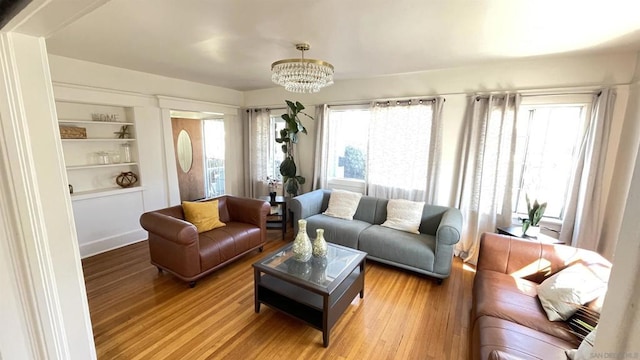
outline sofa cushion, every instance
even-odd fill
[[[356,212],[362,194],[343,190],[336,190],[331,193],[327,210],[322,214],[329,216],[349,220],[353,220],[353,217]]]
[[[242,253],[260,244],[260,228],[250,224],[235,222],[229,222],[227,226],[208,231],[200,234],[200,258],[202,271],[209,269]]]
[[[359,250],[366,252],[373,257],[387,260],[391,262],[410,266],[432,272],[435,259],[435,237],[430,235],[420,234],[413,234],[384,227],[380,225],[372,225],[360,233],[358,241]]]
[[[550,321],[555,321],[566,320],[577,311],[579,307],[601,296],[606,293],[607,287],[606,282],[602,280],[589,268],[581,263],[577,263],[562,270],[543,281],[538,287],[538,295],[542,306]]]
[[[420,225],[425,202],[417,202],[401,199],[390,199],[387,204],[387,220],[382,224],[382,226],[402,231],[411,232],[409,233],[419,234],[418,230]]]
[[[481,270],[476,273],[473,287],[474,309],[473,320],[485,316],[491,316],[513,322],[540,332],[545,333],[572,343],[577,343],[577,338],[570,332],[570,328],[566,323],[549,321],[537,298],[537,283],[498,272]]]
[[[492,352],[497,351],[514,356],[519,359],[534,360],[532,359],[557,360],[566,360],[565,350],[573,348],[573,344],[545,333],[502,319],[490,316],[482,316],[477,319],[474,326],[472,340],[474,344],[473,348],[480,350],[474,353],[474,359],[489,359]]]
[[[324,229],[324,237],[326,241],[356,249],[358,249],[358,239],[361,232],[372,225],[368,223],[358,220],[348,220],[331,217],[322,214],[318,214],[306,218],[307,224],[307,234],[316,234],[316,230],[321,228]]]
[[[185,217],[185,220],[196,226],[198,233],[200,233],[211,230],[216,228],[225,226],[225,223],[221,222],[220,219],[218,204],[219,206],[218,200],[209,201],[193,202],[183,201],[182,205]]]

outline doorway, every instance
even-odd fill
[[[172,112],[171,121],[179,189],[181,201],[190,201],[213,197],[225,194],[225,129],[223,117],[211,118],[211,114],[198,113]]]

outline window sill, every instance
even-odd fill
[[[541,229],[544,229],[546,234],[551,234],[555,233],[557,235],[549,235],[557,238],[562,226],[563,221],[560,219],[543,217],[540,221],[539,225],[540,225]],[[526,214],[512,214],[512,226],[521,226],[520,218],[524,217]]]

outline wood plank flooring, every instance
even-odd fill
[[[439,286],[430,278],[371,261],[367,262],[364,300],[357,296],[332,330],[329,348],[322,347],[322,333],[262,304],[260,314],[254,313],[253,272],[251,264],[285,244],[279,230],[269,230],[265,253],[255,252],[199,281],[193,289],[166,272],[161,274],[150,263],[146,241],[84,259],[83,266],[98,359],[382,359],[467,359],[472,285],[474,273],[455,258],[451,277]],[[286,240],[290,242],[293,236],[290,228]]]

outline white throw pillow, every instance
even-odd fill
[[[401,199],[392,199],[388,201],[387,208],[387,220],[380,226],[383,226],[412,233],[419,234],[418,230],[421,222],[423,210],[425,202],[417,202]]]
[[[329,216],[349,220],[353,220],[353,217],[357,209],[362,194],[343,190],[333,190],[330,197],[327,210],[322,214]]]
[[[604,294],[607,289],[607,283],[600,278],[590,269],[582,264],[576,264],[568,267],[553,275],[538,285],[538,296],[542,306],[550,321],[555,321],[566,320],[576,312],[579,306],[591,301]]]
[[[592,359],[592,351],[595,341],[596,334],[597,330],[597,326],[584,338],[580,345],[578,349],[565,350],[567,357],[572,360],[585,360]]]

